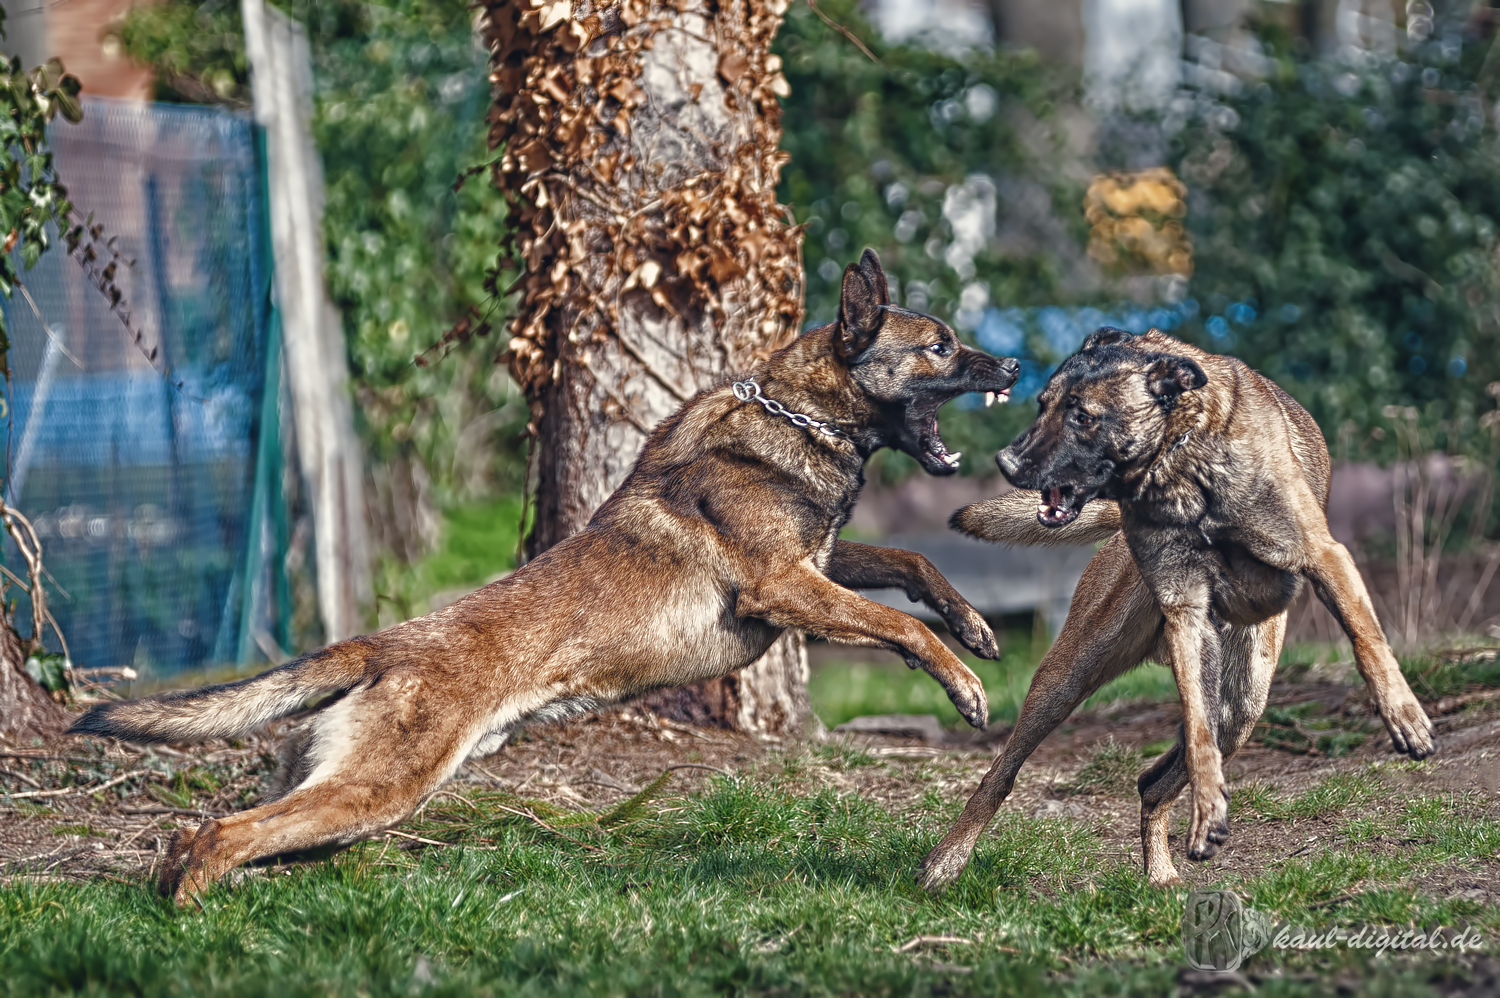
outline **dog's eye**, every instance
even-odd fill
[[[1078,426],[1086,428],[1095,422],[1095,417],[1081,409],[1074,409],[1072,413],[1073,420]]]
[[[951,351],[951,347],[945,342],[940,342],[932,344],[928,347],[929,351],[938,356],[947,356]]]

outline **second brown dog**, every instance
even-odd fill
[[[1208,353],[1154,330],[1140,336],[1103,328],[1058,368],[1041,394],[1036,423],[996,456],[998,465],[1018,491],[961,509],[953,518],[955,528],[983,539],[1016,544],[1105,542],[1078,584],[1064,627],[1033,678],[1013,733],[955,825],[922,864],[921,883],[936,890],[958,877],[1026,759],[1050,732],[1099,687],[1150,657],[1171,664],[1181,698],[1184,722],[1175,746],[1140,775],[1141,830],[1147,879],[1154,886],[1179,880],[1167,848],[1169,807],[1185,787],[1191,786],[1191,817],[1185,850],[1190,859],[1207,860],[1228,840],[1228,793],[1221,764],[1246,742],[1263,711],[1285,634],[1287,609],[1306,579],[1351,639],[1357,664],[1397,750],[1419,760],[1433,751],[1432,726],[1398,668],[1352,558],[1327,530],[1330,456],[1315,420],[1275,384],[1235,359]]]

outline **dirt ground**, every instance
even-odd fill
[[[624,799],[673,766],[673,792],[683,793],[722,772],[796,773],[796,780],[858,794],[915,818],[930,791],[957,802],[970,794],[1009,732],[1004,726],[976,735],[944,733],[938,743],[910,737],[830,734],[824,744],[854,749],[884,764],[842,767],[801,745],[764,744],[721,730],[688,727],[625,708],[565,725],[534,728],[500,752],[463,768],[454,783],[495,787],[562,808],[595,808]],[[0,880],[109,878],[136,883],[149,871],[174,828],[247,807],[272,769],[285,722],[238,745],[221,743],[151,749],[79,739],[0,753],[0,853]],[[1176,704],[1122,703],[1077,714],[1046,741],[1023,769],[1015,791],[1001,811],[1084,819],[1123,861],[1139,863],[1138,806],[1131,777],[1082,790],[1073,782],[1107,739],[1136,750],[1172,738],[1180,715]],[[1382,775],[1396,792],[1375,808],[1401,809],[1400,790],[1469,792],[1477,816],[1500,817],[1500,698],[1490,694],[1426,704],[1438,730],[1438,752],[1427,767],[1386,767]],[[1365,771],[1373,761],[1396,760],[1360,686],[1313,682],[1273,686],[1270,707],[1311,704],[1346,723],[1361,722],[1371,733],[1343,757],[1268,748],[1258,737],[1225,766],[1233,789],[1259,784],[1287,797],[1338,773]],[[1271,822],[1237,821],[1230,844],[1209,864],[1177,863],[1189,883],[1214,880],[1223,873],[1262,870],[1271,861],[1338,847],[1347,815]],[[1437,897],[1461,896],[1500,905],[1500,862],[1479,868],[1436,868],[1413,886]],[[409,832],[387,833],[403,848],[424,848]],[[1402,843],[1377,839],[1356,848],[1399,849]],[[1186,819],[1181,800],[1175,815],[1179,827]]]

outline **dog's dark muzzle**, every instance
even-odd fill
[[[1020,364],[1015,358],[997,358],[975,351],[967,351],[973,355],[964,369],[962,391],[985,393],[987,404],[1008,399],[1009,391],[1019,378]]]
[[[995,454],[996,464],[1009,482],[1018,489],[1033,489],[1042,494],[1037,513],[1038,521],[1044,526],[1059,527],[1070,523],[1077,518],[1084,505],[1100,492],[1102,482],[1084,480],[1076,475],[1076,469],[1057,469],[1051,461],[1039,461],[1027,451],[1031,449],[1014,443]]]
[[[1036,486],[1026,481],[1030,476],[1026,475],[1023,469],[1023,463],[1014,452],[1014,448],[1009,446],[997,452],[995,459],[998,467],[1004,476],[1010,483],[1018,488],[1035,488]]]

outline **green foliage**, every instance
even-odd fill
[[[822,323],[835,318],[842,270],[868,246],[876,249],[892,281],[893,298],[909,307],[938,315],[971,333],[986,304],[1050,304],[1066,298],[1056,243],[1080,244],[1081,209],[1063,213],[1079,228],[1072,234],[1053,217],[1051,204],[1081,205],[1082,189],[1052,168],[1062,140],[1054,109],[1073,94],[1064,74],[1028,51],[972,51],[959,58],[910,44],[886,45],[852,0],[821,3],[820,10],[867,42],[882,64],[875,63],[804,4],[790,6],[775,44],[792,92],[783,102],[783,149],[790,155],[778,193],[807,231],[803,248],[808,322]],[[952,450],[964,451],[963,473],[994,474],[989,456],[1030,422],[1030,407],[984,410],[956,404],[944,407],[942,431]],[[993,240],[993,225],[962,206],[978,200],[1029,234],[1003,250]],[[873,477],[893,480],[912,473],[917,466],[903,455],[881,453],[872,468]]]
[[[51,653],[44,650],[36,650],[24,662],[24,671],[45,690],[51,693],[66,693],[72,690],[70,677],[71,663],[62,653]]]
[[[436,594],[477,588],[496,576],[514,568],[521,513],[520,494],[508,492],[496,498],[451,505],[444,512],[442,535],[436,549],[414,564],[407,565],[391,560],[382,565],[377,577],[376,588],[381,600],[393,605],[382,608],[382,622],[392,623],[425,613],[429,599]],[[392,618],[386,610],[395,611]]]
[[[943,205],[960,197],[965,179],[981,174],[989,178],[991,198],[1001,178],[1034,181],[1081,198],[1081,191],[1068,191],[1026,143],[1057,146],[1049,118],[1063,90],[1061,79],[1031,52],[971,52],[961,59],[915,46],[885,44],[851,1],[822,4],[823,11],[864,39],[885,65],[877,64],[802,4],[791,6],[775,44],[792,90],[783,107],[784,149],[790,156],[779,194],[808,229],[804,250],[809,320],[828,321],[835,316],[841,271],[869,245],[876,248],[893,279],[892,294],[914,306],[951,318],[959,311],[965,286],[978,282],[986,298],[1013,304],[1052,303],[1060,293],[1053,263],[1045,251],[1002,253],[987,244],[971,255],[954,249],[956,235]],[[963,305],[978,309],[978,286]]]
[[[1298,753],[1323,754],[1336,757],[1344,755],[1361,744],[1376,725],[1368,721],[1353,721],[1338,714],[1326,715],[1324,705],[1316,700],[1289,706],[1271,706],[1267,708],[1259,725],[1261,741],[1264,746]]]
[[[1393,457],[1394,439],[1385,431],[1387,406],[1415,407],[1442,447],[1454,451],[1485,447],[1475,424],[1490,407],[1483,388],[1500,377],[1500,283],[1494,258],[1500,211],[1500,168],[1493,127],[1485,124],[1482,67],[1495,58],[1491,42],[1439,30],[1436,40],[1392,56],[1365,54],[1355,61],[1311,60],[1276,30],[1261,34],[1270,63],[1266,77],[1229,96],[1181,98],[1166,115],[1173,167],[1190,188],[1187,224],[1194,240],[1195,269],[1189,291],[1202,308],[1187,330],[1207,348],[1237,354],[1285,387],[1318,419],[1339,457]]]
[[[1425,698],[1438,698],[1484,688],[1500,687],[1500,660],[1492,649],[1481,649],[1470,652],[1456,651],[1406,657],[1399,660],[1402,672],[1413,689]]]
[[[193,103],[226,103],[236,107],[250,104],[249,70],[238,3],[169,3],[135,5],[117,31],[117,37],[124,51],[138,62],[151,66],[156,71],[155,97],[160,101]]]
[[[11,251],[19,249],[24,268],[29,270],[52,244],[48,228],[68,229],[74,209],[55,171],[46,140],[46,127],[57,115],[76,123],[83,115],[77,98],[82,88],[77,78],[67,73],[58,59],[25,73],[20,58],[0,59],[0,146],[5,151],[0,158],[0,240],[4,240],[0,258],[0,293],[9,299],[20,280]],[[9,345],[4,316],[0,313],[0,371],[6,370],[6,355]],[[3,33],[4,11],[0,8],[0,37]]]
[[[452,189],[462,171],[486,158],[487,58],[472,29],[472,14],[463,0],[395,0],[380,4],[341,0],[300,0],[277,5],[306,26],[313,53],[315,87],[314,136],[324,162],[328,285],[344,319],[350,362],[360,389],[358,411],[377,460],[414,456],[428,470],[441,503],[487,495],[519,479],[519,432],[527,414],[491,361],[495,349],[478,339],[456,348],[461,357],[423,366],[413,362],[454,324],[490,307],[485,285],[505,220],[502,201],[491,185],[481,180]],[[238,4],[206,5],[176,0],[134,8],[119,31],[126,52],[156,68],[159,99],[242,103],[248,100],[248,73]]]
[[[1324,818],[1341,813],[1351,808],[1365,807],[1386,797],[1391,788],[1371,772],[1346,772],[1330,776],[1295,796],[1282,796],[1258,781],[1236,789],[1231,798],[1232,816],[1238,820],[1285,821],[1294,819]]]

